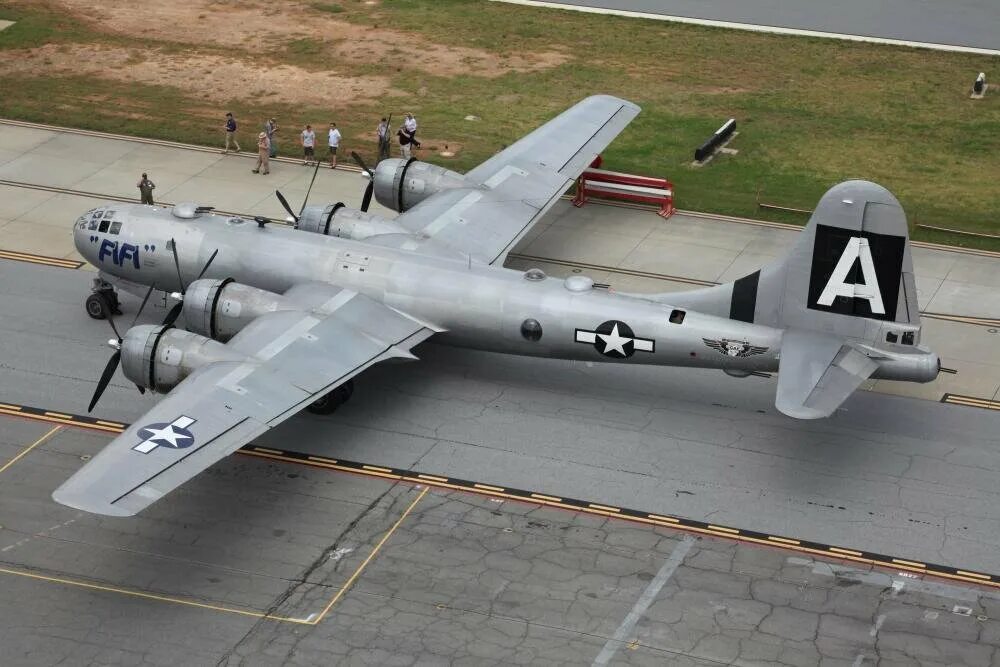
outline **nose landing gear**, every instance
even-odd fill
[[[94,279],[93,292],[85,299],[85,308],[88,315],[95,319],[105,319],[110,315],[121,315],[120,303],[116,292],[111,284],[98,278]],[[108,308],[112,309],[110,313],[106,312]]]
[[[318,399],[308,406],[307,409],[310,413],[324,415],[333,413],[342,405],[348,401],[353,393],[354,389],[354,385],[353,380],[349,380],[324,396]]]

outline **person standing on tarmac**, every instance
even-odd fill
[[[389,138],[391,129],[388,122],[387,118],[383,117],[377,128],[378,154],[378,161],[380,161],[388,158],[390,154]]]
[[[266,132],[260,132],[258,136],[258,161],[252,173],[259,173],[263,167],[263,175],[269,174],[269,160],[271,145]]]
[[[141,203],[147,205],[153,205],[153,189],[155,189],[155,184],[150,180],[148,178],[146,173],[142,173],[141,178],[137,184],[137,187],[140,191],[141,199]]]
[[[229,111],[226,115],[226,121],[224,126],[226,137],[224,153],[228,153],[230,150],[230,143],[234,144],[236,153],[241,152],[241,148],[235,135],[237,128],[237,124],[232,113]]]

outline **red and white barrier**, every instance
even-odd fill
[[[590,197],[613,199],[656,205],[660,207],[656,214],[668,219],[675,212],[672,183],[665,179],[627,174],[594,168],[587,168],[578,179],[576,194],[572,203],[578,207],[583,206]],[[594,164],[600,164],[596,159]]]

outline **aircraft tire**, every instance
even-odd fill
[[[107,315],[105,308],[104,302],[98,294],[94,293],[89,295],[85,301],[85,307],[88,315],[94,319],[106,319]]]
[[[313,414],[327,415],[335,412],[338,408],[349,400],[353,393],[353,381],[348,381],[312,403],[306,409]]]

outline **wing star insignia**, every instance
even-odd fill
[[[147,455],[158,447],[164,447],[174,449],[184,449],[194,444],[195,439],[188,427],[198,420],[182,415],[170,423],[162,423],[150,424],[140,428],[137,434],[142,440],[131,449]]]

